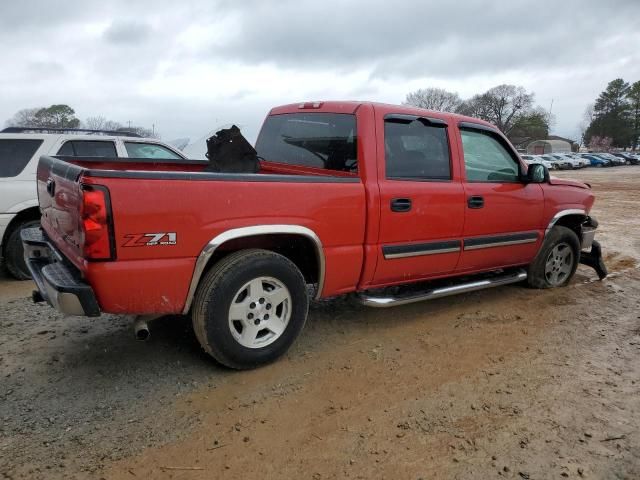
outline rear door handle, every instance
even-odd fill
[[[396,212],[407,212],[411,210],[412,204],[411,199],[407,198],[396,198],[391,200],[390,205],[391,211]]]
[[[474,209],[482,208],[484,205],[484,198],[481,196],[472,196],[468,198],[468,207]]]

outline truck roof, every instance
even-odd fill
[[[397,105],[378,102],[360,101],[311,101],[309,102],[299,102],[275,107],[270,110],[269,115],[273,115],[289,113],[296,113],[302,111],[311,111],[321,113],[340,113],[351,114],[355,113],[358,108],[364,105],[368,105],[372,106],[383,113],[404,113],[416,115],[426,115],[437,118],[459,122],[468,122],[480,124],[495,128],[495,125],[480,119],[449,112],[434,111],[408,105]]]

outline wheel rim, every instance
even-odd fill
[[[276,341],[284,332],[291,316],[292,304],[292,298],[290,292],[283,283],[272,277],[258,277],[244,284],[234,296],[229,309],[228,324],[232,335],[239,344],[247,348],[262,348]]]
[[[573,268],[574,254],[570,246],[566,243],[560,243],[552,249],[547,258],[545,266],[545,277],[548,283],[553,286],[557,286],[563,283],[571,274]]]

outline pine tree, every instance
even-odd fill
[[[611,137],[613,147],[628,147],[631,143],[632,131],[630,117],[630,105],[627,96],[630,90],[629,84],[622,79],[615,79],[608,84],[606,89],[600,95],[595,103],[594,110],[594,118],[587,130],[585,136],[588,142],[593,136],[604,137]]]

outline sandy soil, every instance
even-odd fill
[[[220,368],[200,351],[188,321],[181,317],[163,318],[152,325],[152,341],[143,344],[134,342],[129,319],[105,315],[99,319],[63,318],[46,306],[29,303],[30,283],[0,279],[0,478],[206,479],[301,478],[317,479],[342,478],[428,479],[433,478],[640,478],[640,214],[640,167],[617,167],[559,173],[591,183],[598,197],[593,213],[601,221],[598,236],[604,246],[611,277],[599,283],[593,271],[582,266],[569,287],[544,292],[511,286],[387,310],[365,309],[343,299],[314,303],[306,330],[287,356],[275,364],[250,372],[233,372]]]

